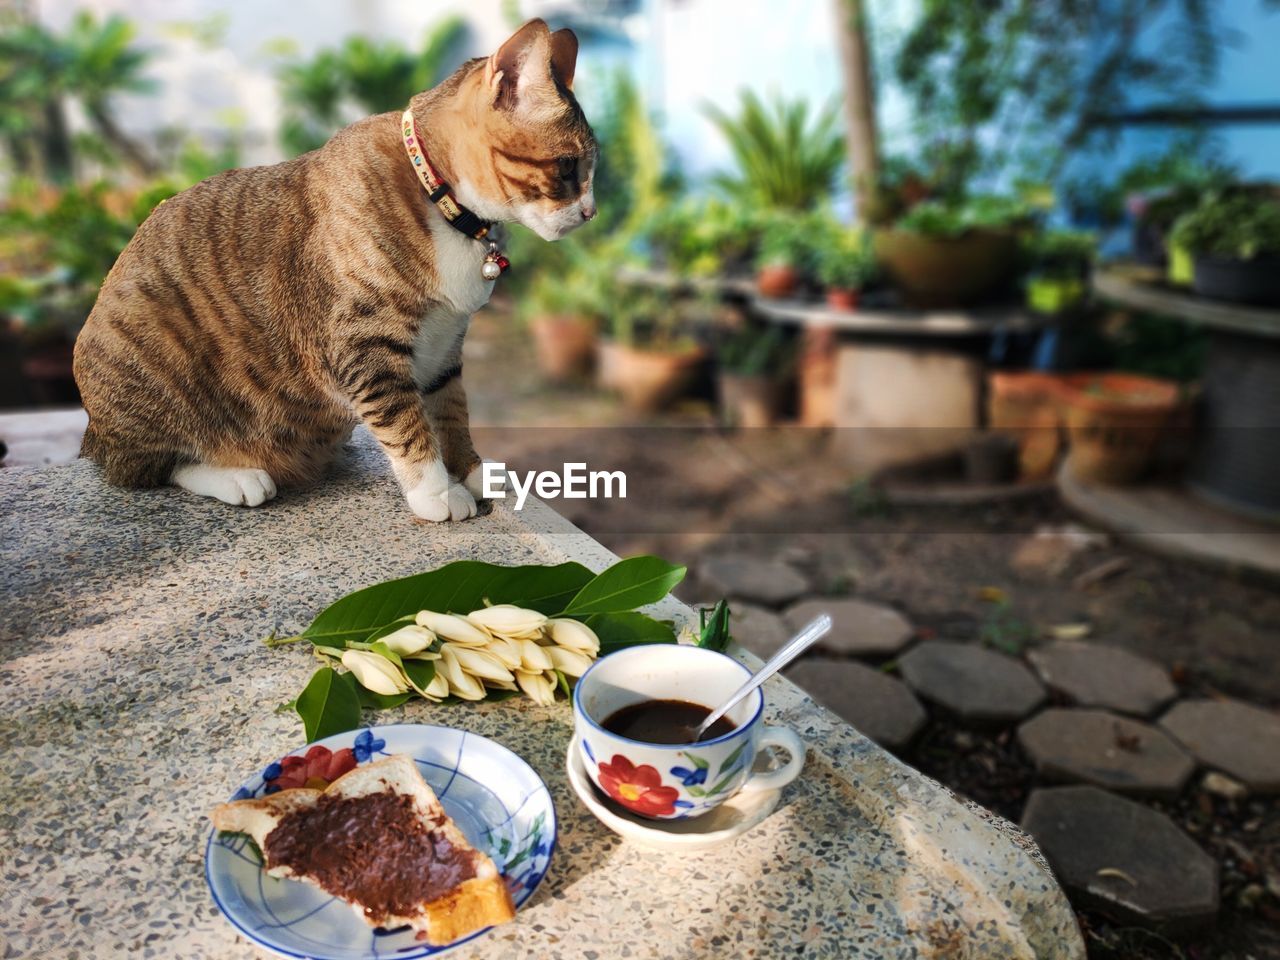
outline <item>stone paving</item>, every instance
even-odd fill
[[[743,600],[773,608],[781,607],[807,593],[811,587],[807,578],[792,565],[777,561],[765,560],[752,557],[723,556],[711,558],[703,563],[700,570],[703,582],[715,594],[738,600]]]
[[[1096,643],[1077,641],[1060,641],[1029,652],[1028,658],[1044,683],[1081,706],[1105,708],[1146,718],[1156,713],[1178,694],[1166,671],[1152,661],[1118,648]]]
[[[1213,922],[1219,899],[1218,862],[1170,818],[1131,797],[1172,802],[1190,788],[1232,804],[1257,794],[1280,792],[1280,715],[1232,700],[1178,700],[1179,690],[1165,669],[1148,659],[1101,642],[1056,639],[1017,657],[975,644],[923,638],[902,612],[867,598],[807,596],[806,577],[789,564],[723,558],[704,562],[700,574],[711,590],[752,601],[733,604],[734,637],[763,658],[772,655],[790,635],[822,611],[833,615],[833,634],[786,671],[788,677],[875,742],[910,760],[914,741],[927,724],[931,706],[943,723],[1015,734],[1018,747],[1035,768],[1037,786],[1025,804],[1022,824],[1036,839],[1076,904],[1098,909],[1124,924],[1140,924],[1172,937]]]
[[[855,662],[808,658],[793,665],[786,673],[787,677],[802,688],[821,704],[837,713],[877,744],[895,753],[903,751],[926,724],[927,715],[922,705],[905,684],[882,671]]]
[[[997,724],[1014,722],[1026,716],[1045,700],[1045,690],[1032,672],[1020,661],[1008,655],[971,644],[946,641],[927,641],[912,648],[900,658],[899,665],[905,680],[918,695],[945,708],[963,720],[979,723]]]
[[[1069,709],[1051,708],[1041,712],[1018,727],[1018,740],[1044,779],[1051,781],[1083,782],[1127,794],[1172,799],[1181,791],[1195,769],[1195,761],[1179,744],[1157,727],[1099,709]]]
[[[1126,922],[1157,928],[1175,936],[1212,923],[1218,908],[1218,864],[1164,814],[1095,787],[1077,786],[1033,790],[1020,825],[1033,836],[1075,904],[1100,908]]]
[[[1161,726],[1186,746],[1204,766],[1220,770],[1242,783],[1253,793],[1280,793],[1280,718],[1275,713],[1242,702],[1229,700],[1195,700],[1178,703],[1160,720]]]
[[[873,657],[893,656],[909,643],[914,634],[914,628],[904,616],[892,608],[858,599],[830,599],[810,598],[788,608],[784,615],[785,621],[794,633],[819,614],[825,612],[830,614],[833,620],[833,631],[820,642],[820,646],[830,652],[842,655]]]

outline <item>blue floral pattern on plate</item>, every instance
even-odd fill
[[[530,899],[546,873],[555,847],[557,833],[555,812],[547,786],[525,762],[506,748],[480,735],[446,727],[404,724],[369,728],[335,735],[318,742],[334,752],[351,748],[358,765],[400,752],[412,756],[446,810],[471,843],[488,854],[506,878],[517,910]],[[320,960],[380,960],[393,957],[405,960],[438,955],[483,934],[484,930],[446,946],[432,947],[415,940],[412,930],[383,931],[370,928],[348,905],[310,885],[266,876],[254,845],[244,835],[211,833],[206,849],[206,877],[217,906],[233,925],[254,943],[284,957]],[[264,796],[269,774],[280,776],[278,760],[239,787],[231,799]]]

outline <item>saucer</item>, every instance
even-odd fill
[[[587,774],[576,741],[572,739],[566,757],[566,768],[570,785],[583,804],[604,824],[625,839],[647,848],[665,851],[698,851],[733,841],[765,820],[778,806],[781,790],[743,790],[711,811],[696,818],[660,821],[646,819],[630,813],[602,798]]]

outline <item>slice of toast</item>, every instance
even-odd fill
[[[507,886],[489,856],[471,846],[449,817],[409,756],[398,755],[354,768],[324,789],[288,789],[260,798],[221,803],[211,814],[215,829],[249,834],[264,854],[268,875],[306,881],[348,902],[370,925],[392,929],[409,924],[431,945],[445,945],[478,930],[514,919],[514,910]]]

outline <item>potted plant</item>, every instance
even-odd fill
[[[589,374],[596,352],[599,303],[595,286],[581,271],[574,271],[567,277],[544,273],[532,285],[521,302],[520,313],[526,321],[534,342],[536,357],[541,373],[551,382],[569,382]]]
[[[958,201],[927,200],[913,207],[890,228],[878,229],[874,235],[874,252],[878,262],[911,305],[924,308],[963,306],[980,300],[1009,281],[1017,265],[1018,229],[1030,221],[1031,209],[1021,200],[994,196],[976,196]]]
[[[602,387],[620,393],[628,406],[637,411],[652,412],[663,408],[682,395],[689,387],[706,357],[706,351],[686,332],[684,310],[670,290],[647,286],[635,285],[622,290],[607,313],[609,336],[601,340],[599,352],[598,381]]]
[[[785,329],[773,324],[746,323],[717,346],[718,392],[722,419],[726,425],[745,428],[770,426],[776,421],[779,404],[779,387],[791,364],[792,350]]]
[[[1280,305],[1280,198],[1254,190],[1208,193],[1195,209],[1178,220],[1171,237],[1172,241],[1192,253],[1194,274],[1193,289],[1202,296],[1241,303],[1260,305]]]
[[[760,238],[756,258],[756,286],[762,296],[772,298],[784,298],[794,293],[799,285],[810,258],[811,248],[806,232],[804,219],[779,216],[771,222]]]
[[[1057,387],[1069,438],[1068,468],[1077,479],[1107,484],[1127,484],[1139,479],[1150,464],[1166,425],[1179,403],[1180,393],[1178,385],[1171,381],[1119,373],[1078,373],[1059,377]]]
[[[834,309],[850,311],[856,309],[860,292],[874,276],[876,265],[866,234],[859,230],[843,228],[827,239],[817,253],[817,272],[820,282],[824,285],[827,305]]]
[[[1086,296],[1088,277],[1096,254],[1097,244],[1095,236],[1091,232],[1063,230],[1046,230],[1032,235],[1027,244],[1027,257],[1029,268],[1026,284],[1027,307],[1039,313],[1053,315],[1063,313],[1079,304]]]

